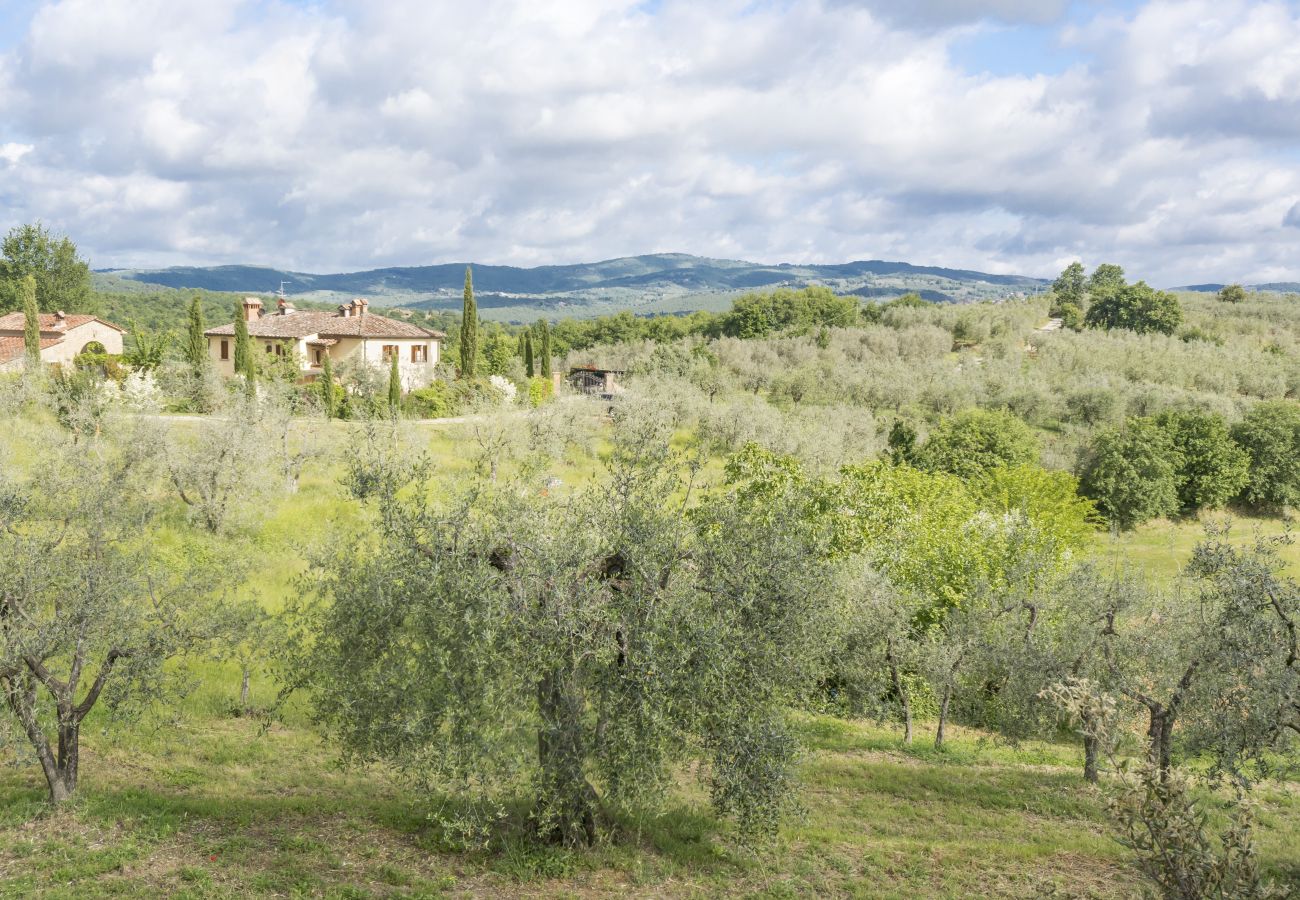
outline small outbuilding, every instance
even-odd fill
[[[625,370],[601,369],[590,365],[570,368],[568,382],[574,389],[586,394],[609,399],[623,392],[623,388],[617,383],[617,378],[625,375]]]

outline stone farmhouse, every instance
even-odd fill
[[[312,379],[320,374],[323,361],[328,356],[335,371],[343,362],[368,364],[388,369],[392,354],[398,357],[400,379],[406,391],[427,385],[433,378],[445,335],[441,332],[369,312],[367,300],[358,298],[339,306],[336,312],[295,309],[294,305],[281,297],[274,314],[262,315],[262,301],[254,297],[245,297],[242,308],[254,352],[280,355],[291,354],[298,359],[304,379]],[[210,357],[218,372],[226,376],[234,376],[234,322],[205,331]]]
[[[76,314],[68,315],[60,311],[55,313],[39,315],[40,347],[40,358],[42,362],[53,365],[70,365],[76,356],[88,349],[115,354],[122,354],[125,329],[91,315]],[[23,312],[13,312],[0,317],[0,372],[20,370],[24,365],[25,345],[24,340],[25,318]]]

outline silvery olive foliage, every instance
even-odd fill
[[[186,538],[163,540],[165,503],[155,488],[159,481],[158,435],[143,424],[88,435],[71,435],[45,427],[39,436],[41,463],[27,471],[7,464],[0,472],[0,643],[0,686],[5,708],[0,720],[0,743],[24,756],[34,756],[46,779],[51,802],[62,803],[77,791],[82,727],[90,715],[133,715],[183,685],[182,670],[168,661],[201,648],[223,630],[223,588],[239,581],[238,566],[225,561],[216,579],[217,561],[204,546]]]
[[[786,712],[816,687],[847,594],[839,566],[823,564],[830,535],[794,490],[753,492],[746,472],[732,472],[726,484],[700,492],[697,464],[670,449],[671,422],[631,406],[616,418],[604,476],[585,486],[553,489],[525,459],[480,470],[449,495],[430,491],[428,462],[395,455],[380,434],[358,446],[348,484],[363,507],[366,529],[330,540],[317,557],[298,620],[304,631],[294,663],[321,722],[353,762],[385,761],[402,773],[449,831],[468,841],[490,840],[503,820],[525,818],[539,838],[573,845],[591,844],[614,821],[655,813],[681,763],[696,760],[715,807],[750,832],[770,831],[793,800],[797,742],[785,722]]]

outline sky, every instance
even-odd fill
[[[36,219],[72,237],[95,268],[255,263],[312,272],[468,261],[532,266],[668,251],[773,263],[880,259],[1051,277],[1071,261],[1113,262],[1156,285],[1300,280],[1300,0],[1075,0],[229,0],[0,0],[0,229]]]

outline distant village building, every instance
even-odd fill
[[[616,395],[622,393],[624,389],[617,383],[616,378],[625,374],[624,370],[600,369],[590,365],[574,367],[570,369],[568,377],[569,384],[576,390],[586,394],[600,396],[607,399],[611,399]]]
[[[410,390],[427,385],[432,379],[445,335],[441,332],[368,312],[368,300],[359,298],[339,306],[336,312],[296,310],[292,303],[281,297],[275,314],[262,315],[262,300],[247,296],[241,304],[254,353],[282,355],[291,354],[299,360],[304,377],[312,378],[320,374],[323,361],[327,355],[335,369],[345,362],[367,364],[388,369],[392,355],[397,355],[403,389]],[[207,330],[210,357],[219,372],[227,377],[234,374],[234,322]]]
[[[117,355],[122,354],[125,329],[91,315],[76,314],[68,315],[60,311],[50,314],[41,314],[38,319],[40,334],[40,358],[43,363],[55,365],[68,365],[86,349]],[[25,344],[25,318],[23,312],[13,312],[0,317],[0,372],[19,370],[24,366]]]

